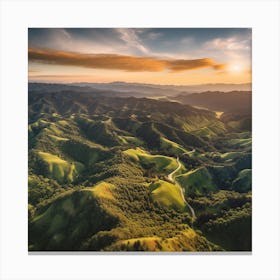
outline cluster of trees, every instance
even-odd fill
[[[251,251],[252,247],[252,219],[251,215],[252,211],[250,201],[241,207],[221,211],[221,216],[216,219],[212,219],[203,225],[202,230],[208,238],[210,240],[220,245],[227,250],[236,251]]]
[[[87,118],[81,118],[78,120],[78,124],[81,129],[83,134],[89,139],[93,141],[102,145],[112,147],[120,144],[120,143],[117,138],[115,133],[113,127],[111,127],[108,130],[107,126],[111,126],[110,125],[102,121],[93,121]]]
[[[100,231],[105,230],[107,231],[117,226],[119,222],[118,217],[103,207],[98,199],[91,194],[91,192],[81,191],[73,191],[61,196],[48,205],[41,209],[41,216],[37,216],[37,219],[31,220],[29,224],[29,243],[32,250],[80,250],[84,241],[84,240]]]
[[[145,123],[144,123],[137,129],[136,133],[138,137],[145,141],[145,142],[150,149],[160,149],[160,134],[154,127],[153,123],[149,122]]]
[[[211,241],[227,250],[251,250],[251,197],[250,193],[239,193],[231,191],[218,191],[220,192],[209,194],[206,196],[201,196],[190,200],[191,205],[196,209],[197,218],[195,222],[195,226],[202,230],[203,234]]]
[[[166,176],[166,174],[160,174],[153,164],[140,164],[129,159],[122,151],[131,147],[136,148],[136,144],[123,144],[120,135],[135,136],[144,141],[144,148],[154,153],[176,157],[177,155],[162,147],[161,137],[165,137],[189,149],[195,148],[197,152],[203,154],[210,151],[227,151],[233,149],[229,142],[231,135],[208,140],[185,131],[184,124],[186,118],[196,116],[197,110],[182,106],[174,111],[174,104],[140,100],[135,104],[135,100],[103,99],[93,102],[89,107],[87,103],[91,98],[84,96],[72,103],[67,96],[58,97],[54,93],[41,98],[31,97],[30,121],[36,122],[43,116],[46,121],[30,126],[29,161],[29,201],[30,243],[37,245],[32,249],[45,248],[91,250],[102,250],[121,240],[153,236],[163,238],[172,238],[188,228],[192,223],[189,213],[162,206],[152,200],[148,185],[156,178]],[[245,229],[244,235],[249,232],[250,208],[251,199],[246,193],[240,194],[230,191],[210,193],[205,196],[194,195],[188,198],[189,202],[196,211],[197,219],[194,225],[211,239],[225,248],[248,248],[248,240],[243,244],[236,242],[238,225]],[[180,154],[180,160],[188,171],[206,165],[216,185],[220,188],[232,190],[232,183],[240,170],[251,167],[251,155],[249,152],[233,161],[231,165],[221,162],[221,168],[214,167],[212,159]],[[38,151],[48,152],[70,162],[76,161],[84,164],[85,168],[72,183],[60,183],[50,178],[48,166],[38,155]],[[78,194],[80,189],[93,186],[102,180],[115,185],[112,200],[94,197],[92,204],[85,203]],[[70,217],[60,203],[70,192],[77,213]],[[44,227],[37,226],[33,218],[45,213],[50,208],[54,217],[45,221]],[[60,224],[57,231],[49,233],[48,228],[58,212],[59,216],[52,227],[56,228]],[[132,250],[146,250],[138,239],[132,246]],[[201,113],[205,119],[214,120],[211,113]],[[50,134],[68,139],[67,141],[51,139]],[[85,113],[89,111],[93,113],[72,117],[73,112],[78,114],[81,110]],[[227,227],[237,233],[232,240]],[[227,240],[225,244],[218,243],[220,238]],[[66,236],[69,229],[76,234]],[[131,109],[120,111],[124,105]],[[54,117],[53,112],[63,114]],[[57,240],[47,241],[56,236]],[[205,249],[206,242],[200,246]],[[62,120],[64,125],[58,124]],[[235,242],[240,245],[234,247]]]
[[[180,155],[180,159],[184,164],[184,165],[188,171],[189,170],[195,169],[203,165],[203,163],[199,158],[191,157],[191,156],[187,154],[182,154],[184,155]]]

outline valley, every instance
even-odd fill
[[[29,251],[208,251],[251,251],[252,173],[252,138],[250,110],[238,107],[238,102],[232,111],[227,110],[229,102],[225,102],[217,108],[206,102],[199,104],[192,99],[192,104],[186,104],[187,98],[179,97],[174,101],[163,99],[148,98],[146,93],[137,97],[126,92],[120,97],[112,91],[113,84],[107,89],[94,89],[88,85],[52,85],[35,83],[30,85],[28,105],[28,183]],[[143,90],[144,86],[135,85],[133,90]],[[119,85],[117,90],[121,90],[124,85]]]

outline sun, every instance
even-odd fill
[[[235,72],[235,73],[243,71],[242,70],[242,66],[238,64],[233,64],[229,65],[229,68],[228,68],[230,72]]]

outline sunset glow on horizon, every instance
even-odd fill
[[[98,82],[103,83],[116,81],[161,84],[187,85],[194,84],[219,83],[251,83],[251,29],[243,28],[175,28],[165,29],[159,28],[155,29],[141,28],[133,29],[89,28],[68,28],[64,29],[50,28],[30,28],[29,33],[29,81],[66,83],[77,82]]]

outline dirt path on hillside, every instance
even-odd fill
[[[180,169],[182,165],[180,161],[178,156],[177,155],[177,160],[176,158],[178,165],[178,167],[168,175],[168,180],[172,182],[180,188],[181,195],[184,202],[185,202],[189,209],[191,213],[192,217],[192,224],[196,218],[195,212],[193,208],[191,206],[186,200],[184,194],[184,189],[176,182],[177,181],[173,179],[173,175]]]

